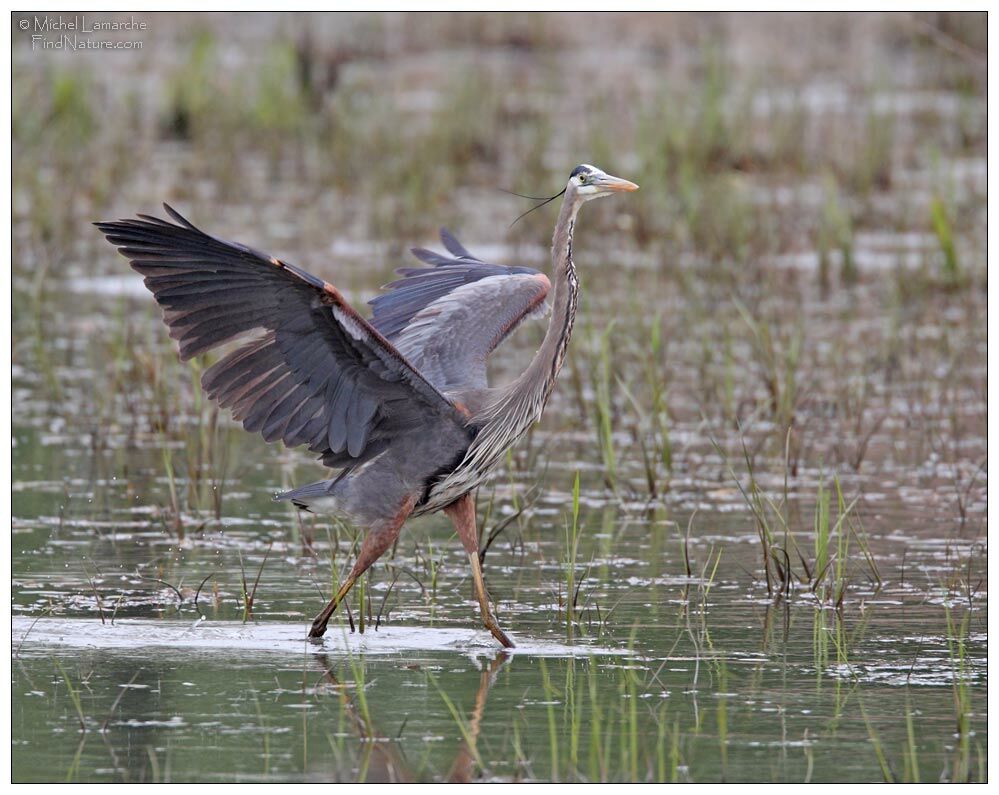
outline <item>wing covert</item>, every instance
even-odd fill
[[[468,252],[447,229],[441,229],[441,240],[451,257],[420,248],[412,249],[413,255],[432,267],[399,269],[401,278],[385,286],[385,292],[369,302],[373,309],[372,325],[393,342],[402,354],[442,392],[487,387],[487,357],[525,318],[545,312],[550,283],[545,275],[531,268],[486,263]]]

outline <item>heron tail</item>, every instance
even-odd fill
[[[281,501],[291,501],[298,509],[312,511],[313,507],[317,507],[323,513],[329,512],[334,506],[335,498],[331,492],[337,480],[324,480],[274,495],[274,500]]]

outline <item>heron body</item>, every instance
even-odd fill
[[[358,577],[393,544],[407,518],[443,510],[452,519],[468,555],[484,624],[505,647],[513,645],[493,617],[481,575],[473,494],[542,414],[564,360],[576,312],[578,281],[572,254],[572,233],[580,207],[589,199],[637,189],[634,184],[583,164],[570,175],[552,240],[553,278],[528,268],[489,264],[471,254],[445,229],[440,236],[449,256],[421,249],[412,252],[429,267],[408,269],[371,303],[373,314],[367,321],[352,308],[334,286],[270,255],[207,235],[167,206],[172,222],[147,216],[97,225],[146,280],[185,359],[235,340],[244,343],[212,365],[201,378],[204,390],[248,430],[291,447],[308,446],[337,476],[276,495],[306,510],[340,515],[366,530],[357,561],[342,588],[315,620],[309,636],[321,638],[332,614]],[[543,314],[550,304],[551,316],[545,339],[525,371],[509,385],[492,388],[487,382],[486,358],[526,318]]]

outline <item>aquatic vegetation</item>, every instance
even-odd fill
[[[936,195],[931,202],[931,213],[933,230],[938,241],[943,260],[941,268],[941,273],[945,283],[952,286],[957,286],[961,280],[961,273],[955,248],[952,227],[944,202]]]
[[[162,131],[166,134],[186,140],[204,132],[211,124],[209,113],[218,110],[216,103],[216,84],[213,78],[217,65],[217,44],[214,36],[208,29],[202,29],[191,39],[186,60],[175,74],[169,80],[167,108],[161,120]]]
[[[840,189],[834,178],[827,176],[825,189],[826,199],[822,206],[818,223],[817,242],[819,258],[818,273],[820,285],[825,289],[829,289],[831,281],[833,251],[838,254],[840,280],[842,284],[851,285],[856,283],[858,274],[856,269],[853,224],[851,217],[842,205],[839,196]]]

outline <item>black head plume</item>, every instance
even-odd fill
[[[503,192],[520,197],[541,202],[532,207],[520,215],[510,224],[510,228],[525,216],[556,199],[563,195],[566,189],[565,189],[550,197],[535,197],[522,194],[511,191],[503,190]]]

